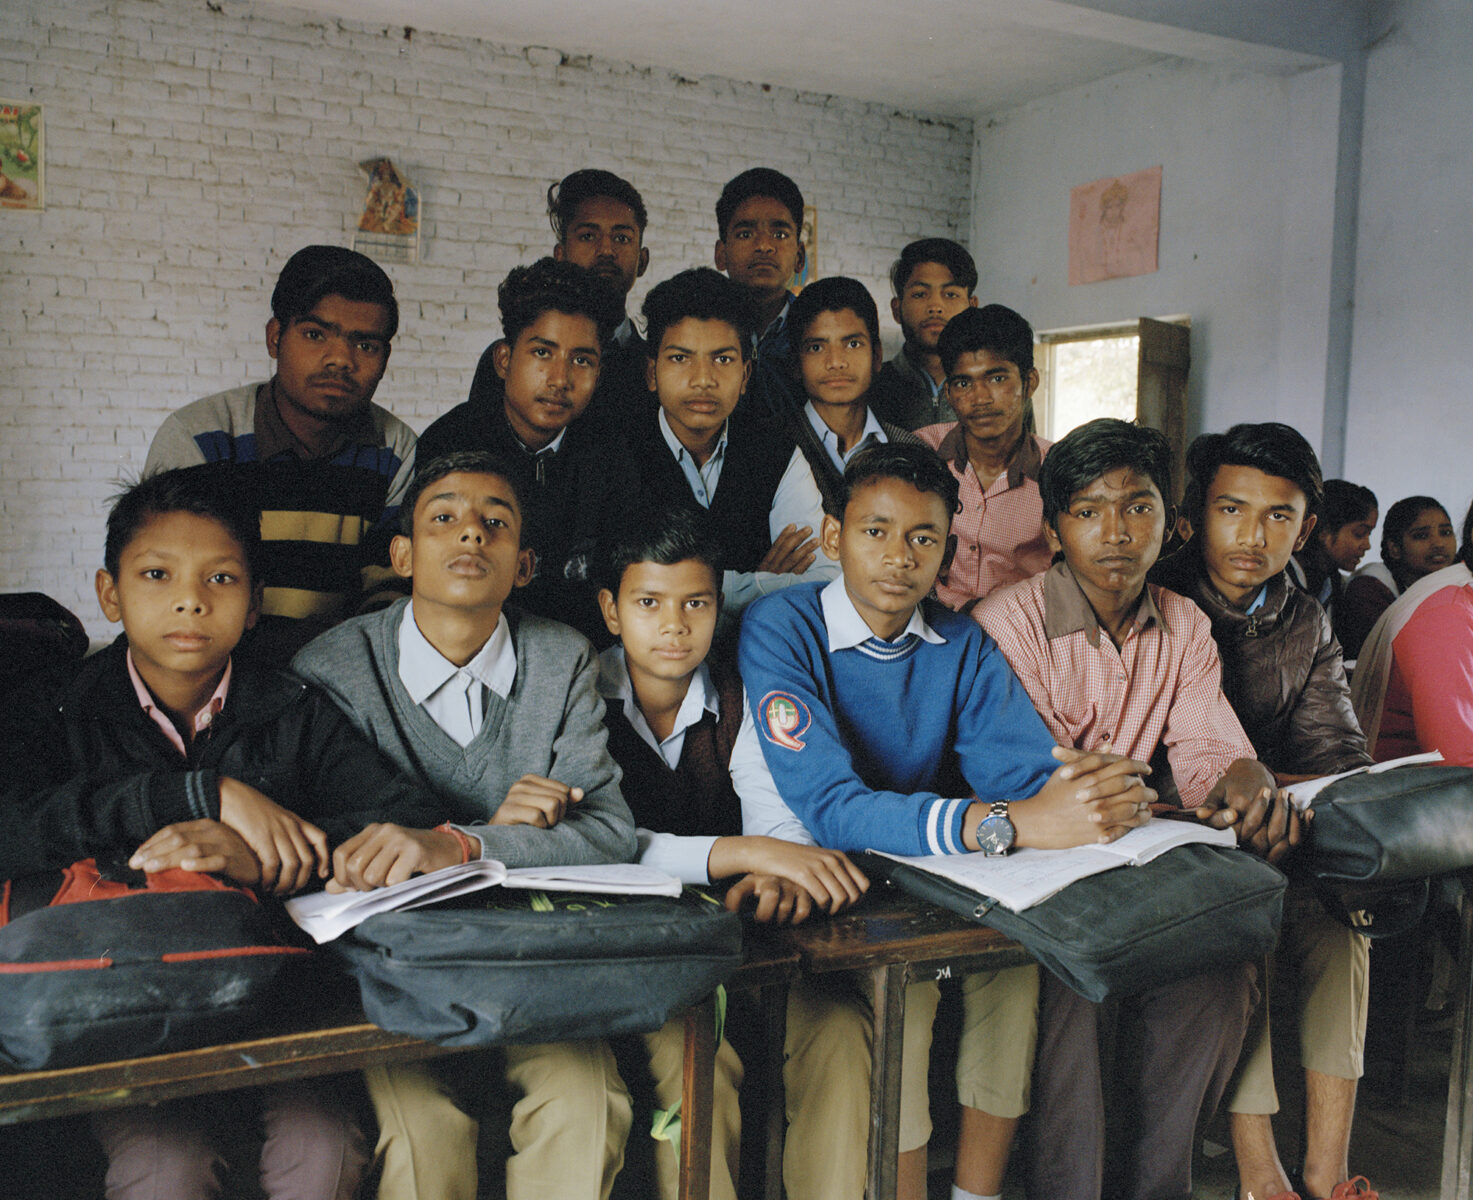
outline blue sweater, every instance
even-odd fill
[[[745,614],[739,648],[740,668],[764,756],[781,797],[823,846],[847,850],[874,849],[911,855],[965,852],[961,833],[964,814],[972,800],[1023,799],[1035,794],[1059,765],[1050,754],[1055,743],[1002,654],[974,621],[926,600],[921,616],[943,642],[901,637],[894,645],[874,638],[856,647],[830,652],[822,602],[823,584],[800,584],[755,602]]]

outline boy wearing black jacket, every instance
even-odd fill
[[[360,738],[327,697],[284,673],[232,658],[232,651],[259,613],[259,513],[241,502],[216,467],[202,466],[158,473],[124,494],[109,516],[104,568],[96,574],[97,597],[107,618],[124,623],[124,637],[77,668],[36,678],[14,705],[4,736],[8,774],[1,792],[8,834],[0,843],[0,878],[61,867],[82,858],[128,858],[131,868],[152,872],[176,868],[226,875],[237,883],[284,895],[331,871],[330,845],[378,819],[437,822],[429,797],[400,776]],[[153,1194],[201,1200],[217,1195],[224,1162],[215,1143],[219,1129],[240,1119],[236,1101],[197,1098],[95,1114],[90,1121],[109,1158],[107,1195],[130,1200]],[[271,1085],[250,1094],[261,1126],[260,1181],[267,1196],[351,1200],[368,1159],[362,1132],[329,1081],[305,1080]]]

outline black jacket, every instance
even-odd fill
[[[78,666],[37,676],[11,698],[3,735],[6,770],[0,789],[4,833],[0,840],[0,878],[62,866],[88,856],[130,854],[158,829],[177,822],[219,818],[219,779],[228,776],[258,789],[274,801],[321,827],[335,845],[374,821],[391,821],[423,829],[447,818],[438,803],[401,775],[361,737],[326,695],[286,673],[236,658],[226,705],[212,726],[195,737],[187,760],[141,708],[126,669],[126,638],[122,638]]]
[[[478,375],[471,398],[442,415],[419,437],[416,463],[421,468],[440,455],[467,450],[496,452],[521,473],[521,481],[530,509],[523,517],[523,544],[534,550],[535,562],[533,580],[515,594],[512,602],[532,613],[571,625],[598,647],[611,642],[596,602],[602,561],[611,540],[628,524],[626,516],[636,495],[630,452],[619,433],[585,413],[568,424],[558,450],[545,458],[539,474],[536,459],[520,444],[505,415],[503,382],[493,372]]]
[[[1191,599],[1208,616],[1221,659],[1223,690],[1263,762],[1282,774],[1312,775],[1338,773],[1371,764],[1364,738],[1353,711],[1340,647],[1332,632],[1328,616],[1315,599],[1290,582],[1283,571],[1268,581],[1264,604],[1251,615],[1232,606],[1210,585],[1196,545],[1191,543],[1152,570],[1151,581]]]

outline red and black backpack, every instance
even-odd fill
[[[61,1067],[197,1047],[236,1036],[270,1015],[283,986],[303,967],[310,950],[292,942],[282,916],[248,890],[211,876],[178,869],[147,875],[120,865],[100,869],[92,858],[66,868],[7,881],[0,885],[0,1066],[23,1069]]]

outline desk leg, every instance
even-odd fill
[[[682,1097],[679,1190],[680,1200],[709,1200],[710,1184],[710,1156],[713,1113],[713,1089],[715,1046],[715,1016],[714,997],[710,997],[687,1010],[684,1022],[684,1068]]]
[[[903,962],[872,969],[874,1034],[873,1041],[867,1189],[868,1200],[895,1200],[897,1188],[899,1117],[907,967]]]
[[[1459,938],[1458,961],[1454,977],[1458,982],[1450,1072],[1441,1187],[1441,1200],[1462,1200],[1473,1192],[1473,995],[1473,907],[1469,889],[1473,884],[1473,872],[1464,876],[1459,904]]]
[[[783,1160],[786,1131],[786,1109],[784,1083],[787,993],[787,984],[774,984],[761,989],[760,998],[763,1035],[763,1072],[766,1078],[768,1103],[764,1131],[764,1175],[762,1191],[763,1200],[783,1200]]]

